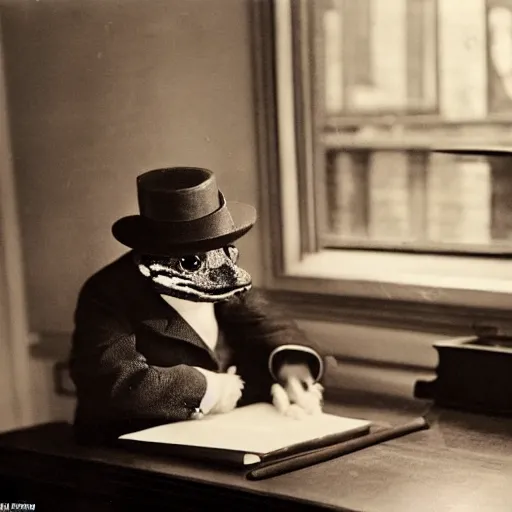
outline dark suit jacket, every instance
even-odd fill
[[[140,274],[129,252],[94,275],[86,282],[80,293],[75,313],[75,327],[70,358],[70,373],[77,390],[77,406],[75,416],[75,431],[79,442],[101,443],[110,441],[125,433],[164,423],[189,419],[199,406],[206,389],[206,379],[194,366],[216,371],[221,367],[218,355],[210,350],[192,328],[153,289],[150,282]],[[243,295],[215,305],[220,330],[231,353],[231,362],[246,383],[242,398],[238,405],[270,400],[270,388],[273,382],[268,366],[270,353],[277,347],[288,344],[311,345],[293,323],[281,315],[255,292],[251,291]]]

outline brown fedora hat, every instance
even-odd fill
[[[124,217],[115,222],[112,227],[113,236],[121,243],[141,253],[159,256],[177,256],[221,248],[237,240],[249,231],[256,222],[256,209],[249,205],[235,202],[227,202],[218,187],[214,173],[207,169],[191,167],[176,167],[152,170],[137,177],[137,189],[140,214]]]

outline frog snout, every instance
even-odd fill
[[[211,280],[216,283],[221,283],[225,286],[245,286],[251,284],[251,278],[249,274],[244,270],[239,268],[227,265],[223,265],[218,268],[213,270],[211,274]]]

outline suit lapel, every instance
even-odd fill
[[[130,269],[131,277],[136,285],[134,286],[135,294],[132,307],[134,316],[138,319],[138,321],[163,336],[187,342],[204,349],[211,351],[196,332],[181,316],[177,311],[173,308],[152,288],[151,284],[138,270],[134,262]]]
[[[179,314],[174,308],[163,301],[160,296],[156,296],[163,302],[162,307],[162,311],[159,315],[156,311],[147,318],[141,321],[143,324],[162,335],[171,338],[185,341],[202,348],[207,348],[207,346],[196,332]]]
[[[210,351],[209,348],[199,335],[179,313],[161,297],[157,293],[157,298],[161,301],[163,309],[166,309],[166,316],[167,324],[163,332],[163,334],[169,337],[182,340]]]

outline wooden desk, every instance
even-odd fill
[[[223,510],[258,511],[267,510],[331,510],[377,512],[512,512],[512,419],[499,419],[444,410],[438,412],[433,428],[294,473],[258,482],[247,482],[241,473],[190,462],[145,456],[123,451],[78,447],[73,444],[70,425],[61,423],[45,425],[0,435],[0,502],[22,500],[36,503],[35,511],[50,510],[145,510],[203,511],[213,504],[221,505]],[[424,403],[394,404],[366,396],[365,405],[346,398],[344,407],[329,406],[331,412],[372,419],[381,425],[402,422],[424,411]]]

